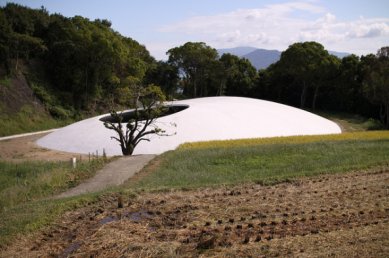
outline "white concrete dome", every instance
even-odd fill
[[[188,105],[189,107],[179,112],[156,119],[157,126],[167,131],[172,136],[161,136],[153,135],[149,136],[151,142],[143,141],[135,148],[134,154],[159,154],[169,150],[173,150],[181,144],[187,142],[251,138],[300,135],[333,134],[341,133],[341,130],[337,124],[314,114],[289,106],[262,100],[238,97],[208,97],[171,102],[172,105]],[[102,153],[104,149],[108,156],[121,155],[121,149],[118,142],[109,137],[116,136],[114,131],[106,128],[100,119],[110,114],[103,115],[80,121],[60,129],[38,140],[36,144],[47,148],[69,152],[89,154],[97,152]]]

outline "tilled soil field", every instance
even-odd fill
[[[28,237],[22,237],[6,250],[2,250],[2,257],[196,257],[274,257],[321,257],[331,256],[338,257],[389,257],[389,170],[383,168],[381,171],[352,173],[340,175],[328,175],[298,180],[273,186],[263,186],[255,184],[248,184],[231,187],[220,187],[195,190],[152,193],[141,193],[134,197],[102,196],[100,202],[66,214],[55,224],[44,231]]]

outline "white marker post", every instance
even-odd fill
[[[76,168],[76,164],[77,160],[76,157],[72,157],[74,158],[71,158],[71,163],[74,170]]]

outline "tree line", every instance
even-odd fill
[[[167,63],[178,69],[180,80],[177,86],[181,88],[185,97],[198,97],[220,95],[253,97],[273,101],[311,110],[324,110],[353,113],[369,117],[379,118],[384,125],[389,129],[389,47],[382,47],[377,53],[359,57],[355,55],[350,55],[341,59],[331,54],[320,44],[316,42],[305,42],[292,44],[282,53],[279,61],[262,70],[257,71],[248,60],[229,54],[224,54],[219,58],[216,50],[200,42],[189,42],[181,46],[169,50]]]
[[[1,70],[6,74],[22,72],[26,74],[35,92],[45,103],[49,102],[49,107],[63,107],[62,112],[67,111],[94,110],[101,107],[106,108],[113,103],[126,104],[126,96],[130,94],[131,88],[142,84],[147,71],[157,64],[155,59],[151,57],[146,48],[133,39],[121,35],[112,29],[110,21],[97,19],[93,21],[79,16],[68,18],[58,14],[50,14],[43,8],[36,10],[11,3],[9,3],[4,7],[0,9],[0,50]],[[50,110],[55,115],[61,115],[61,110],[54,109]]]
[[[1,69],[8,74],[20,70],[22,65],[39,64],[48,83],[39,83],[39,78],[31,78],[35,83],[34,91],[46,102],[53,102],[48,106],[58,106],[71,111],[107,109],[113,105],[131,105],[128,100],[133,90],[150,85],[159,85],[168,99],[179,98],[191,98],[211,96],[246,96],[279,102],[305,109],[334,111],[358,114],[379,119],[389,129],[389,47],[382,47],[377,53],[363,56],[350,55],[341,59],[331,54],[318,42],[301,42],[292,44],[282,53],[279,61],[262,70],[257,71],[253,65],[246,59],[230,54],[219,56],[217,50],[202,42],[189,42],[167,51],[168,61],[156,61],[149,53],[146,48],[133,39],[121,35],[112,29],[109,21],[99,19],[92,21],[79,16],[68,18],[58,14],[50,14],[43,8],[36,10],[10,3],[0,9],[0,45]],[[62,112],[54,109],[53,114]],[[55,97],[49,98],[50,93]]]

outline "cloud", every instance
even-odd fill
[[[347,36],[350,38],[374,38],[384,36],[389,36],[389,24],[388,20],[376,21],[377,20],[367,21],[364,19],[359,21],[356,24],[352,25],[352,26],[351,30],[347,32]]]
[[[239,9],[234,11],[211,16],[200,16],[192,17],[177,23],[168,25],[160,28],[160,32],[190,35],[190,38],[200,38],[208,44],[217,48],[244,46],[251,46],[272,49],[285,49],[291,44],[298,41],[316,41],[333,50],[345,50],[338,47],[346,48],[349,46],[350,51],[359,52],[365,51],[369,48],[376,50],[384,44],[389,41],[389,18],[371,19],[360,18],[352,21],[342,21],[314,1],[308,2],[295,1],[286,3],[267,5],[262,8],[250,9]]]
[[[322,9],[311,4],[298,2],[294,3],[270,5],[260,9],[239,9],[235,11],[212,16],[201,16],[193,17],[181,22],[160,28],[162,32],[179,32],[191,34],[192,33],[211,33],[227,31],[228,32],[239,30],[245,31],[258,29],[267,30],[284,25],[287,21],[294,22],[303,22],[296,19],[289,19],[287,15],[295,11],[305,11],[315,13],[322,11]]]

